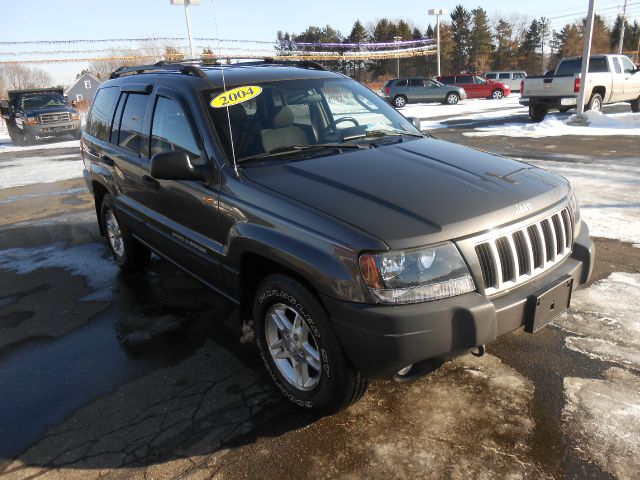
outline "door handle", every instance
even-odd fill
[[[101,158],[102,162],[108,166],[114,166],[115,163],[113,159],[107,155],[102,155]]]
[[[156,179],[149,175],[143,175],[142,178],[143,182],[149,187],[152,188],[157,189],[160,187],[160,183]]]

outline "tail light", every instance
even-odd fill
[[[581,80],[579,77],[574,79],[574,93],[579,93],[581,84]]]
[[[388,96],[390,93],[390,88],[391,87],[387,86],[385,88],[385,92]]]
[[[524,93],[524,80],[521,80],[520,85],[520,92],[523,93]]]

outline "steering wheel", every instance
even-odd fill
[[[338,130],[336,129],[337,125],[344,122],[350,122],[354,124],[354,126],[358,126],[360,125],[358,121],[354,118],[352,117],[343,117],[336,120],[335,120],[325,128],[325,133],[327,133]]]

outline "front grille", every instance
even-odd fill
[[[49,124],[61,122],[66,122],[70,121],[70,112],[61,112],[59,113],[47,113],[39,115],[41,124]]]
[[[568,256],[571,252],[573,240],[573,226],[567,208],[539,221],[516,230],[497,233],[495,237],[484,239],[474,247],[479,261],[484,281],[485,293],[491,295],[507,290],[538,276],[552,267]]]

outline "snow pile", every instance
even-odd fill
[[[484,112],[499,113],[500,116],[508,116],[517,111],[524,113],[528,111],[526,107],[522,107],[519,103],[519,95],[513,94],[500,100],[486,99],[470,99],[462,101],[455,105],[451,105],[439,103],[411,103],[398,110],[405,116],[410,117],[417,117],[423,120],[428,120],[433,118],[450,117],[458,118],[460,116],[477,114]]]
[[[586,163],[525,160],[526,162],[550,170],[567,178],[575,189],[583,220],[588,224],[591,235],[619,240],[640,245],[640,164],[637,158],[628,158]],[[558,158],[573,158],[577,156],[559,155]]]
[[[588,123],[587,125],[570,125],[575,115],[563,120],[553,115],[548,116],[542,123],[521,123],[478,128],[472,132],[464,132],[464,136],[499,136],[537,138],[572,135],[595,136],[626,135],[640,135],[640,113],[629,113],[604,115],[600,112],[589,111],[585,113]]]
[[[97,243],[91,243],[66,248],[61,244],[56,244],[43,247],[27,248],[14,248],[0,251],[0,268],[14,271],[21,275],[29,273],[38,269],[49,268],[61,268],[67,270],[72,275],[80,275],[84,277],[88,286],[93,292],[81,300],[86,301],[105,301],[110,299],[112,295],[111,288],[114,282],[114,277],[118,274],[118,269],[115,263],[108,254],[104,245]]]
[[[74,178],[82,177],[84,167],[79,151],[75,154],[70,154],[47,156],[20,157],[12,159],[4,159],[0,165],[2,168],[0,178],[0,189],[33,184],[38,183],[47,183]]]
[[[640,274],[624,273],[615,272],[606,279],[598,282],[589,288],[575,292],[571,301],[572,305],[569,312],[554,321],[555,325],[566,331],[579,336],[565,338],[566,347],[597,359],[618,363],[627,367],[640,371],[640,318],[637,314],[640,310]]]
[[[0,135],[0,153],[4,152],[19,151],[24,151],[45,149],[60,148],[77,147],[79,152],[80,145],[80,141],[76,140],[56,141],[52,140],[46,141],[38,141],[36,144],[28,146],[15,146],[8,135]]]
[[[611,368],[605,372],[604,380],[567,377],[564,382],[566,404],[562,413],[563,427],[569,445],[579,457],[588,462],[595,461],[604,470],[619,479],[630,479],[637,478],[640,471],[640,378],[619,368]]]

